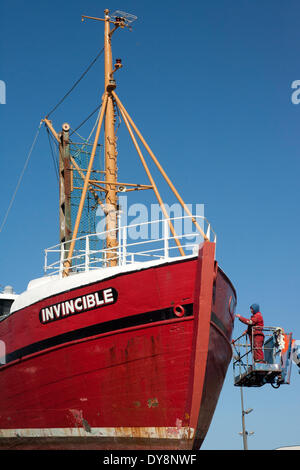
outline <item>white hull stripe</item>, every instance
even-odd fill
[[[47,276],[31,281],[26,291],[18,295],[11,308],[11,313],[17,311],[44,299],[50,298],[61,293],[80,288],[106,280],[111,279],[123,274],[128,274],[144,270],[153,267],[168,264],[175,264],[179,262],[187,262],[193,259],[197,259],[196,255],[188,255],[184,257],[177,257],[160,260],[141,262],[137,262],[129,265],[101,268],[86,272],[79,273],[61,278],[58,276]]]
[[[75,427],[73,428],[35,428],[13,429],[0,429],[0,438],[14,438],[19,437],[23,438],[32,437],[57,437],[61,438],[66,437],[114,437],[164,439],[192,439],[194,435],[194,429],[187,427],[122,427],[100,428],[96,427],[86,430],[82,427]]]

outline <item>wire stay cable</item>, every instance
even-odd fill
[[[96,112],[101,106],[101,104],[97,106],[94,110],[94,111],[91,112],[88,117],[84,119],[85,120],[81,122],[74,130],[72,129],[71,128],[72,132],[70,133],[70,137],[73,133],[77,133],[76,131],[86,123]]]
[[[62,98],[50,111],[46,116],[46,118],[50,118],[49,117],[62,103],[67,97],[74,89],[84,77],[88,72],[101,55],[104,51],[104,49],[103,47],[87,68],[79,78],[73,85],[70,89]]]
[[[22,171],[19,178],[14,192],[7,210],[3,221],[0,228],[0,233],[2,231],[8,217],[10,211],[14,202],[16,195],[22,181],[25,171],[27,167],[33,150],[38,136],[39,134],[42,123],[40,123],[37,131],[30,149],[27,157]]]

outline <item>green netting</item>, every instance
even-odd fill
[[[71,197],[71,226],[73,232],[81,196],[84,183],[82,176],[86,174],[86,170],[89,163],[92,147],[92,143],[82,142],[84,143],[70,142],[70,154],[74,159],[81,170],[81,173],[73,168],[73,177]],[[96,191],[96,197],[91,191],[87,191],[81,219],[77,236],[77,238],[92,234],[97,232],[97,228],[96,213],[99,206],[99,201],[97,201],[97,197],[104,203],[104,192]],[[90,179],[101,181],[105,180],[104,174],[102,145],[98,144],[93,167]],[[89,247],[91,251],[90,261],[92,262],[92,251],[104,248],[103,240],[101,240],[97,237],[89,237]],[[77,256],[85,252],[86,244],[86,239],[82,238],[76,242],[74,255]],[[79,258],[77,262],[73,262],[72,266],[82,264],[83,259]]]

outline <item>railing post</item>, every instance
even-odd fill
[[[122,252],[122,265],[126,265],[127,247],[127,236],[126,227],[125,225],[122,229],[123,234],[122,235],[122,243],[123,247]]]
[[[59,277],[62,278],[62,275],[64,267],[64,252],[65,250],[64,243],[63,241],[60,245],[60,260],[59,273]]]
[[[86,237],[85,255],[85,271],[89,271],[90,255],[89,238],[88,234]]]
[[[169,230],[168,226],[167,221],[165,218],[163,222],[164,240],[164,257],[167,258],[168,258],[169,254],[169,244],[168,240],[169,234]]]
[[[122,257],[121,259],[122,253],[122,246],[121,248],[122,240],[122,234],[121,223],[121,219],[120,210],[118,213],[118,228],[117,232],[118,240],[118,265],[122,265]]]
[[[47,271],[47,255],[48,251],[47,249],[43,250],[45,251],[44,264],[44,272],[46,275]]]

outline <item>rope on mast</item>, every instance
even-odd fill
[[[42,124],[42,122],[40,122],[38,129],[36,133],[32,144],[28,154],[23,168],[18,181],[14,192],[7,210],[3,221],[0,228],[0,234],[5,224],[7,219],[10,211],[14,202],[16,195],[22,181],[25,171],[27,167],[33,150]]]

